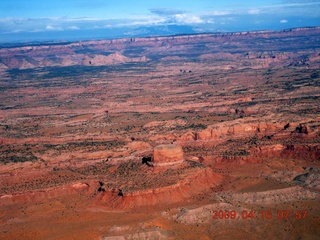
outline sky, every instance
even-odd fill
[[[141,36],[166,35],[188,33],[244,31],[261,30],[276,30],[299,27],[314,26],[320,26],[320,0],[210,0],[80,0],[0,0],[0,42],[58,40],[86,40],[100,38],[111,38]]]

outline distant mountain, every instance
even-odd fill
[[[130,27],[103,28],[97,29],[71,30],[65,31],[61,31],[31,32],[33,33],[27,32],[14,33],[2,36],[0,42],[12,42],[12,39],[15,39],[15,42],[48,41],[83,41],[88,40],[111,39],[122,38],[139,37],[166,36],[171,35],[190,34],[199,33],[199,31],[195,31],[193,27],[184,25],[154,25],[156,26]]]
[[[20,44],[10,44],[0,47],[0,69],[25,69],[46,67],[87,66],[103,66],[119,64],[129,64],[144,63],[155,60],[172,61],[187,59],[192,59],[196,61],[210,61],[214,60],[240,63],[251,60],[251,65],[244,63],[246,67],[261,67],[286,66],[306,66],[311,67],[320,65],[318,51],[320,47],[319,41],[320,27],[314,28],[298,28],[279,31],[265,31],[194,34],[192,27],[187,27],[170,25],[165,27],[158,26],[152,27],[126,29],[130,36],[124,37],[122,32],[119,32],[118,39],[112,39],[68,42],[36,42]],[[104,38],[110,34],[105,30],[97,32]],[[298,53],[296,49],[304,49],[305,52]],[[168,37],[157,38],[166,34]]]
[[[195,31],[193,27],[185,25],[159,25],[157,26],[148,26],[136,28],[128,31],[124,33],[124,36],[140,37],[155,36],[166,36],[171,35],[190,34],[194,34],[198,32],[196,31]]]

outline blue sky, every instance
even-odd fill
[[[23,40],[24,36],[28,40],[36,40],[40,35],[50,37],[59,36],[66,40],[70,37],[84,35],[89,40],[91,31],[93,39],[101,34],[107,38],[112,36],[119,37],[135,35],[139,35],[139,31],[148,34],[143,28],[170,26],[185,26],[188,31],[199,32],[265,30],[276,30],[295,27],[320,26],[320,0],[254,0],[250,1],[230,0],[219,1],[213,0],[135,0],[48,0],[0,0],[0,42],[8,41]],[[170,31],[175,31],[172,27]]]

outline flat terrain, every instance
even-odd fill
[[[253,32],[197,35],[48,44],[31,43],[23,46],[14,45],[0,48],[0,239],[216,239],[318,239],[320,232],[320,68],[320,28],[304,28],[275,32]],[[184,152],[184,161],[178,164],[152,167],[152,163],[142,164],[142,157],[152,157],[154,148],[159,144],[174,144],[181,146]],[[167,156],[173,154],[168,147]]]

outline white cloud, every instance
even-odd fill
[[[281,14],[281,16],[293,16],[298,17],[296,16],[304,17],[308,16],[309,17],[319,17],[320,15],[319,9],[320,5],[320,1],[314,2],[305,2],[301,1],[300,3],[290,3],[278,4],[261,6],[257,9],[261,10],[261,13],[271,14],[273,15],[277,14]]]
[[[287,23],[289,21],[284,19],[279,21],[281,22],[279,23]]]
[[[14,33],[24,32],[23,31],[25,30],[21,29],[17,29],[12,31]]]
[[[5,31],[1,32],[0,30],[0,34],[5,34],[18,33],[25,32],[25,30],[21,29],[13,29],[15,30]]]
[[[259,9],[250,9],[246,12],[248,12],[248,14],[254,14],[252,15],[256,14],[260,14],[261,12],[261,10]]]
[[[130,22],[126,22],[122,24],[125,26],[136,25],[155,25],[165,23],[167,19],[165,17],[151,16],[141,16],[138,18],[133,18]]]
[[[156,8],[154,9],[150,9],[151,13],[162,16],[171,16],[177,14],[182,14],[186,12],[181,10],[176,9],[172,9],[160,8]]]
[[[67,28],[70,30],[79,30],[80,28],[76,26],[71,26]]]
[[[228,15],[233,13],[231,11],[223,10],[217,10],[212,12],[211,11],[210,15],[215,16],[223,16]]]
[[[196,24],[203,23],[203,21],[200,17],[196,16],[192,16],[185,14],[175,14],[174,17],[175,20],[179,23]]]
[[[167,23],[168,19],[164,17],[154,16],[137,16],[130,19],[126,19],[115,21],[102,21],[100,22],[105,24],[102,25],[102,23],[101,26],[96,25],[92,28],[100,29],[98,28],[105,28],[122,27],[126,27],[144,25],[148,25],[146,26],[154,25],[158,25]]]
[[[151,13],[161,17],[161,18],[155,19],[151,20],[154,21],[156,25],[157,24],[162,23],[170,23],[189,24],[197,24],[204,23],[203,19],[199,16],[193,15],[188,14],[186,11],[176,9],[172,9],[160,8],[158,9],[150,9]],[[139,21],[139,23],[143,24],[143,22]]]
[[[59,20],[66,22],[84,22],[89,21],[87,22],[93,21],[97,21],[102,20],[104,19],[100,19],[91,17],[80,17],[78,18],[60,18]]]
[[[49,31],[59,31],[64,30],[60,27],[55,27],[51,25],[47,25],[45,29]]]

